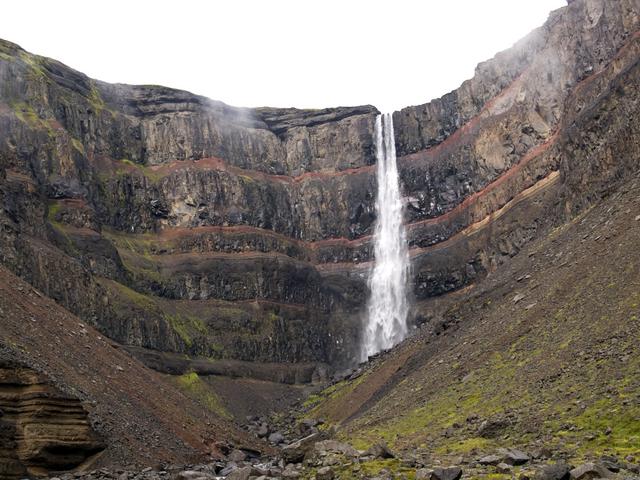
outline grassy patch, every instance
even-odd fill
[[[175,314],[173,315],[165,313],[163,317],[171,327],[175,331],[188,348],[193,345],[193,338],[194,334],[205,335],[207,334],[207,329],[202,320],[194,316],[190,315]]]
[[[48,207],[47,218],[49,222],[53,223],[57,223],[56,217],[61,210],[61,204],[58,202],[49,202]]]
[[[157,263],[149,256],[141,255],[134,251],[118,247],[118,251],[123,265],[127,271],[131,273],[136,280],[150,280],[161,284],[163,278]]]
[[[34,77],[38,79],[47,79],[46,74],[42,66],[42,57],[30,54],[24,51],[20,51],[18,55],[21,60],[29,67],[29,73]]]
[[[465,383],[464,387],[445,389],[429,397],[422,405],[389,418],[371,423],[350,436],[349,440],[364,447],[382,439],[392,447],[400,448],[427,443],[431,443],[430,435],[437,435],[438,453],[465,453],[475,449],[480,450],[490,445],[489,441],[478,437],[462,438],[460,433],[444,437],[440,434],[455,424],[465,425],[467,417],[474,415],[486,418],[502,412],[505,394],[502,390],[502,386],[507,385],[516,374],[515,362],[505,361],[501,355],[493,354],[486,369],[476,372],[473,378]],[[513,406],[526,401],[527,395],[523,393],[519,398],[513,398]]]
[[[120,294],[127,299],[132,303],[141,308],[147,310],[156,310],[157,306],[155,302],[148,296],[144,294],[138,292],[118,282],[113,282],[117,287]]]
[[[330,426],[331,422],[330,407],[331,403],[336,402],[348,396],[361,384],[365,381],[368,376],[368,372],[363,374],[351,381],[343,380],[327,387],[318,394],[314,394],[308,397],[304,404],[305,410],[302,415],[306,417],[323,418],[327,421],[327,426]]]
[[[89,94],[87,98],[94,111],[98,114],[105,108],[105,103],[101,96],[99,91],[94,83],[95,82],[91,82],[91,89]]]
[[[64,245],[60,245],[66,252],[79,257],[81,254],[77,249],[73,240],[66,229],[64,224],[58,221],[57,217],[62,209],[61,203],[56,201],[48,203],[47,217],[47,221],[49,224],[58,234],[58,239],[64,241]]]
[[[160,181],[165,176],[160,173],[156,171],[145,165],[140,164],[132,161],[126,158],[123,158],[118,160],[122,166],[116,169],[116,175],[124,175],[132,173],[133,171],[145,177],[152,183],[156,183]]]
[[[32,106],[25,102],[15,102],[10,104],[11,107],[16,117],[23,123],[36,130],[45,130],[50,136],[54,135],[54,132],[47,120],[40,118]]]
[[[232,415],[227,411],[219,397],[215,393],[211,387],[199,377],[197,373],[191,372],[175,378],[176,382],[182,391],[202,405],[210,411],[223,418],[228,419],[232,419]]]
[[[75,138],[71,138],[71,143],[73,148],[83,155],[85,155],[85,149],[83,144],[79,140]]]
[[[455,442],[448,442],[445,444],[440,446],[436,449],[436,453],[443,454],[464,454],[476,451],[477,452],[486,452],[495,449],[495,442],[485,438],[479,437],[471,437]]]

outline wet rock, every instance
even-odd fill
[[[459,480],[462,476],[463,472],[461,468],[457,467],[451,467],[447,468],[435,468],[431,474],[431,480]]]

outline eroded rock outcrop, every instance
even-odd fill
[[[73,469],[104,449],[104,445],[98,434],[92,429],[87,412],[79,400],[62,393],[50,384],[44,376],[31,369],[13,363],[0,360],[0,452],[0,478],[22,478],[29,474],[40,474],[51,471]]]

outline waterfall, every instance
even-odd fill
[[[377,221],[375,227],[374,242],[375,264],[369,279],[370,296],[367,308],[368,315],[363,336],[362,353],[362,360],[382,350],[390,348],[405,338],[407,331],[408,302],[406,289],[409,266],[409,258],[403,221],[403,205],[400,192],[397,171],[393,122],[391,114],[384,114],[377,117],[375,126],[378,192],[376,202]]]

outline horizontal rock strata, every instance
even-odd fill
[[[217,359],[344,364],[352,359],[367,297],[366,279],[373,259],[371,236],[375,219],[374,122],[377,110],[370,106],[309,110],[235,107],[166,87],[112,85],[90,79],[56,61],[32,55],[9,42],[0,42],[0,190],[5,208],[0,215],[1,262],[111,337],[127,345]],[[512,47],[477,67],[474,78],[440,99],[394,113],[399,172],[407,206],[407,225],[413,269],[412,292],[419,301],[465,288],[498,267],[530,241],[593,204],[638,167],[637,129],[639,33],[638,0],[579,0],[552,13],[546,23]],[[413,317],[425,316],[418,303]]]

